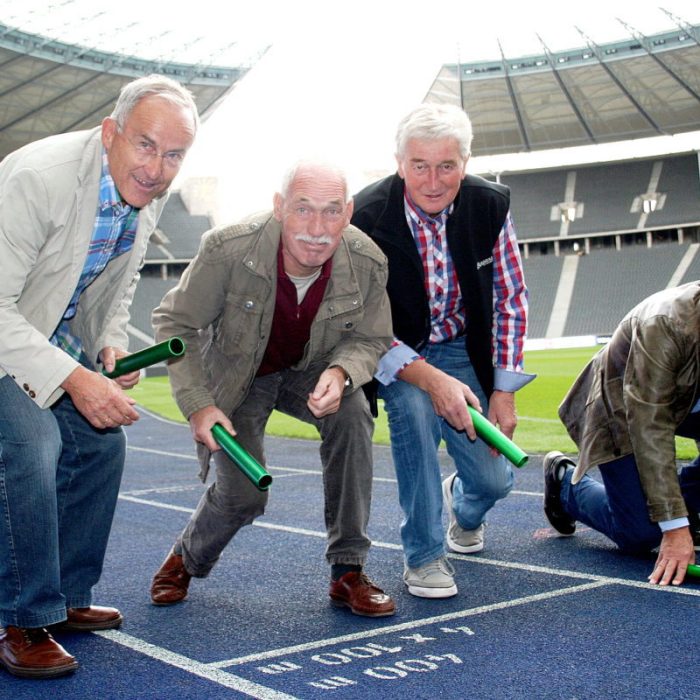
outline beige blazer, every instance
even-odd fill
[[[0,165],[0,262],[0,378],[8,373],[41,408],[49,407],[62,393],[60,385],[77,366],[77,362],[48,341],[58,324],[76,288],[85,260],[96,217],[102,156],[100,127],[88,131],[74,132],[37,141],[10,154]],[[86,354],[95,364],[100,350],[108,345],[127,349],[128,308],[131,303],[149,238],[166,201],[164,197],[140,211],[135,244],[131,251],[112,260],[101,274],[81,296],[76,315],[71,324],[73,332],[82,340]]]

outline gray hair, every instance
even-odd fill
[[[123,129],[125,123],[132,111],[141,100],[150,96],[159,96],[175,104],[190,110],[192,114],[196,133],[199,123],[198,111],[192,93],[176,81],[165,76],[154,74],[134,80],[123,86],[111,116],[116,122],[119,128]]]
[[[287,198],[290,188],[300,171],[309,168],[317,169],[340,179],[343,185],[345,203],[349,202],[351,197],[348,191],[348,179],[346,173],[341,167],[323,160],[309,159],[302,159],[294,163],[291,167],[287,169],[283,176],[280,188],[280,193],[283,198]]]
[[[396,136],[396,153],[399,158],[404,156],[407,142],[411,139],[432,140],[451,138],[457,140],[462,158],[467,159],[470,154],[473,135],[471,122],[466,113],[458,106],[450,104],[425,103],[416,108],[401,120],[398,126]]]

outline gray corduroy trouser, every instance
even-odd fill
[[[264,466],[264,430],[270,414],[275,409],[316,426],[321,436],[320,454],[322,465],[327,537],[326,559],[331,564],[364,564],[370,544],[366,531],[370,510],[373,468],[372,457],[372,439],[374,424],[364,393],[359,389],[345,394],[336,413],[318,419],[308,410],[307,401],[324,366],[315,365],[304,371],[284,370],[255,379],[245,400],[231,417],[240,444]],[[213,454],[217,479],[207,488],[189,522],[177,540],[173,551],[183,555],[186,570],[195,577],[206,577],[239,529],[264,513],[268,498],[268,491],[259,491],[221,450]],[[277,487],[273,481],[271,489],[285,489],[281,482]]]

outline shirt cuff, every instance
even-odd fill
[[[494,381],[494,390],[514,393],[536,378],[537,374],[532,374],[499,368],[495,368]]]
[[[390,348],[379,360],[375,377],[381,384],[387,386],[396,381],[398,373],[408,365],[421,357],[417,352],[405,344],[399,341]]]
[[[664,533],[670,530],[677,529],[689,526],[689,521],[687,517],[681,517],[670,520],[658,522],[659,527]]]

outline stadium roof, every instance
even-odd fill
[[[628,26],[632,39],[599,45],[582,33],[585,47],[552,53],[540,38],[542,54],[516,58],[503,57],[497,61],[444,64],[440,70],[424,101],[461,104],[472,120],[475,136],[472,149],[474,155],[489,155],[595,144],[663,135],[672,135],[700,129],[700,28],[677,20],[679,29],[644,37]]]
[[[263,47],[234,67],[214,64],[202,57],[192,63],[175,62],[167,59],[147,59],[126,53],[107,52],[34,34],[0,23],[0,159],[20,146],[48,135],[96,126],[110,112],[122,86],[134,78],[153,73],[168,75],[187,86],[193,94],[202,118],[206,119],[264,52]]]
[[[414,74],[416,62],[405,61],[405,76],[387,70],[379,57],[369,70],[378,84],[376,98],[387,102],[378,110],[368,110],[362,100],[349,100],[344,76],[353,75],[357,85],[368,86],[369,75],[356,72],[360,56],[346,50],[356,65],[340,66],[320,91],[305,86],[304,110],[289,110],[272,131],[264,116],[289,99],[297,99],[299,76],[316,75],[315,67],[295,55],[308,45],[330,65],[338,66],[338,57],[316,41],[327,20],[322,12],[317,26],[293,3],[279,25],[288,52],[280,51],[266,0],[245,8],[230,22],[230,9],[210,0],[201,0],[194,10],[132,0],[115,5],[101,0],[0,0],[0,158],[23,144],[50,134],[94,126],[108,113],[122,85],[137,76],[153,72],[169,74],[189,86],[205,119],[226,99],[235,85],[274,43],[253,80],[258,92],[241,90],[229,102],[239,111],[224,136],[212,137],[218,158],[221,143],[241,154],[246,145],[265,138],[276,154],[292,143],[316,143],[317,133],[306,134],[306,112],[313,112],[312,98],[322,103],[326,123],[340,123],[341,116],[356,115],[344,123],[356,130],[369,111],[372,119],[352,148],[364,157],[363,170],[374,171],[383,151],[369,136],[393,132],[397,86],[421,84],[416,99],[462,103],[475,125],[474,155],[480,156],[537,158],[557,148],[620,142],[661,135],[700,132],[700,27],[696,11],[691,25],[663,10],[668,18],[662,26],[640,6],[635,16],[649,34],[644,36],[627,26],[631,39],[618,42],[620,28],[597,22],[594,10],[581,9],[606,42],[598,44],[569,25],[553,29],[551,17],[539,16],[535,7],[527,6],[538,28],[527,43],[510,43],[503,27],[485,14],[475,23],[456,20],[437,37],[421,38],[419,45],[434,43],[448,49],[450,34],[461,36],[459,45],[470,51],[469,62],[444,63],[427,94],[420,92],[436,73]],[[411,38],[386,52],[413,58],[416,41]],[[449,53],[443,49],[435,61],[418,51],[422,63],[437,66]],[[498,55],[496,30],[509,48],[498,60],[483,61]],[[326,108],[337,92],[339,102],[332,113]],[[481,35],[488,38],[488,52],[475,41]],[[528,32],[520,22],[516,23],[518,39]],[[574,14],[569,13],[556,23],[566,25]],[[545,33],[554,50],[550,51],[540,35]],[[382,133],[381,118],[392,124]],[[457,3],[469,17],[468,3]],[[570,50],[580,35],[582,47]],[[693,14],[692,5],[681,10]],[[299,0],[304,7],[313,0]]]

